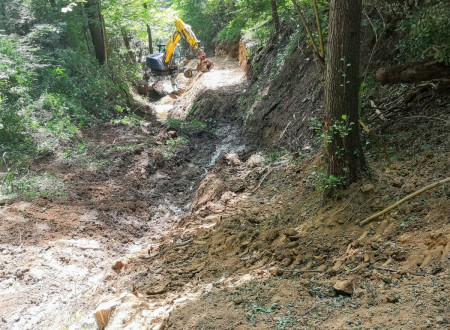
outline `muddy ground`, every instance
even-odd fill
[[[44,155],[29,167],[37,173],[51,172],[63,182],[67,192],[65,198],[41,197],[35,200],[9,200],[0,208],[1,274],[0,329],[94,329],[98,326],[113,329],[414,329],[449,328],[449,279],[450,197],[448,184],[427,192],[364,227],[358,225],[359,221],[420,188],[447,176],[450,171],[449,107],[426,106],[420,109],[420,120],[416,112],[399,113],[380,124],[366,139],[369,143],[366,149],[370,171],[364,179],[325,203],[314,187],[312,173],[321,159],[303,148],[297,153],[261,151],[256,149],[266,134],[242,135],[241,94],[248,86],[235,60],[215,59],[215,70],[181,83],[186,92],[177,98],[166,96],[149,103],[160,119],[136,125],[108,124],[83,131],[75,145],[86,144],[88,152],[69,156],[57,152]],[[166,116],[201,120],[208,125],[174,132],[162,121]]]

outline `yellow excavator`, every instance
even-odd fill
[[[170,76],[173,90],[173,93],[178,93],[178,87],[176,78],[180,70],[180,68],[174,56],[175,50],[181,38],[185,39],[191,47],[199,60],[196,70],[202,72],[209,72],[213,67],[213,63],[207,59],[202,47],[200,47],[200,42],[196,37],[191,28],[192,27],[176,16],[175,23],[176,28],[166,44],[158,45],[160,52],[147,56],[146,61],[147,66],[150,70],[150,74],[146,74],[147,79],[153,79],[152,86],[159,81],[164,79],[165,77]],[[184,76],[188,78],[192,77],[195,70],[191,69],[186,69],[184,72]]]

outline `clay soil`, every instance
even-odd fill
[[[185,82],[185,93],[177,98],[165,97],[148,104],[160,118],[135,125],[107,124],[83,131],[74,147],[82,141],[87,145],[87,155],[68,157],[57,152],[44,155],[30,166],[30,172],[51,173],[64,182],[67,192],[65,198],[47,197],[8,200],[0,207],[1,275],[0,328],[11,329],[182,329],[444,329],[449,327],[449,303],[450,193],[448,184],[427,192],[363,227],[357,225],[364,218],[428,184],[448,176],[450,172],[449,115],[448,101],[429,99],[428,106],[414,106],[410,112],[399,112],[384,122],[374,122],[374,131],[367,137],[368,175],[327,202],[314,187],[313,172],[321,159],[312,152],[256,151],[261,135],[241,134],[239,99],[248,86],[236,61],[215,59],[215,70]],[[161,118],[215,119],[201,129],[174,133],[190,141],[173,146],[167,142],[173,134]]]

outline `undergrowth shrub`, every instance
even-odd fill
[[[408,35],[399,41],[397,46],[400,60],[422,59],[432,57],[442,62],[450,63],[450,6],[447,1],[440,1],[433,5],[425,6],[408,17],[399,24],[398,31]]]
[[[113,58],[109,65],[101,66],[89,55],[75,49],[65,48],[42,48],[32,33],[31,36],[22,38],[0,35],[0,155],[3,159],[0,168],[20,168],[26,159],[43,150],[54,150],[62,141],[70,139],[80,128],[123,117],[129,114],[129,86],[126,79],[135,68],[116,65]],[[43,33],[47,36],[61,33],[58,29],[45,26],[43,32],[35,32],[38,36]],[[56,37],[49,40],[60,40]],[[116,111],[119,107],[122,111]]]

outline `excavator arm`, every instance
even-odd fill
[[[196,37],[190,25],[186,24],[184,21],[177,17],[175,21],[176,30],[169,39],[166,44],[165,59],[165,64],[169,63],[172,59],[173,54],[177,45],[181,38],[185,39],[190,45],[194,50],[200,51],[199,41]]]

